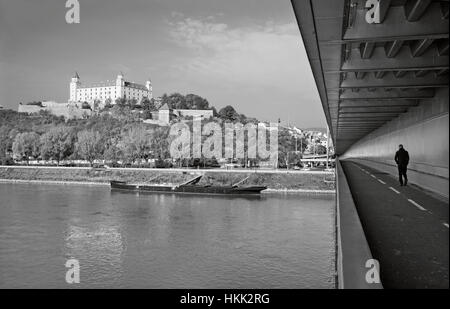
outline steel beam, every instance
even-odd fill
[[[377,107],[386,106],[384,107],[402,106],[409,107],[416,106],[419,104],[418,100],[410,100],[406,99],[400,100],[366,100],[363,99],[359,100],[342,100],[340,103],[340,107]]]
[[[436,72],[437,77],[438,76],[441,76],[449,73],[449,69],[447,67],[446,69],[442,69]]]
[[[423,77],[429,73],[430,73],[430,70],[418,70],[420,71],[416,71],[415,74],[416,77]]]
[[[370,75],[368,75],[363,79],[358,79],[349,77],[341,83],[341,88],[381,88],[385,87],[394,88],[415,88],[438,87],[448,87],[448,83],[449,81],[448,76],[439,76],[435,77],[431,75],[419,78],[409,75],[402,78],[397,78],[392,74],[388,74],[382,79],[377,79]]]
[[[425,52],[430,46],[434,41],[433,39],[422,39],[415,42],[415,43],[410,45],[411,53],[413,57],[418,57],[422,56]]]
[[[374,119],[368,120],[365,118],[359,118],[361,119],[353,118],[348,119],[344,118],[340,118],[338,122],[338,126],[339,124],[358,123],[358,124],[373,123],[383,123],[384,120],[382,119]]]
[[[361,129],[374,128],[382,126],[379,124],[370,124],[366,125],[356,124],[341,124],[343,125],[338,125],[338,128],[341,129],[345,128],[348,129]]]
[[[356,127],[338,127],[337,130],[339,134],[355,132],[360,132],[371,131],[379,128],[381,126],[374,126],[370,127],[366,127],[364,128]]]
[[[350,135],[361,133],[367,133],[374,130],[378,129],[378,127],[372,127],[370,128],[357,128],[353,129],[339,128],[337,130],[339,135],[337,136],[348,138],[353,137]]]
[[[347,130],[342,129],[338,130],[338,136],[341,136],[346,138],[350,138],[355,135],[358,134],[365,135],[363,134],[368,132],[366,131],[370,131],[375,129],[377,128],[372,128],[364,130],[358,129],[351,129],[353,130],[345,129]]]
[[[395,41],[387,42],[384,47],[386,56],[389,58],[391,58],[395,57],[400,50],[403,45],[403,41],[401,40],[393,40]]]
[[[352,138],[352,136],[356,140],[367,134],[372,131],[376,129],[377,128],[370,128],[372,129],[362,130],[349,130],[351,131],[343,130],[338,130],[338,136],[348,138]]]
[[[437,39],[438,38],[449,38],[448,26],[449,27],[448,19],[442,19],[441,9],[439,3],[431,3],[428,8],[420,19],[415,22],[410,22],[405,16],[404,8],[400,6],[393,6],[389,9],[389,13],[384,22],[375,26],[365,21],[366,9],[357,9],[355,17],[356,22],[354,26],[346,30],[343,39],[345,41],[380,41],[403,40],[411,40],[429,38]],[[417,16],[418,8],[411,14],[411,18]]]
[[[381,124],[385,123],[392,120],[393,119],[397,117],[396,115],[395,117],[391,117],[384,119],[379,118],[367,119],[368,121],[376,119],[380,120],[384,120],[383,121]],[[346,118],[348,119],[343,119],[345,120],[349,120],[352,118]]]
[[[426,50],[422,56],[423,57],[413,57],[410,49],[405,44],[398,52],[396,57],[388,57],[385,51],[385,48],[381,46],[375,48],[370,59],[362,59],[357,50],[352,49],[351,54],[349,59],[343,62],[341,69],[343,71],[389,71],[405,69],[411,70],[440,68],[449,67],[449,58],[443,54],[439,54],[433,49]],[[443,43],[442,51],[445,52],[445,43]],[[337,72],[327,72],[330,74]],[[443,40],[443,42],[448,41],[449,40]]]
[[[341,89],[340,100],[386,100],[390,101],[430,98],[434,96],[434,89],[425,89],[421,88],[417,89],[410,89],[404,92],[397,89],[392,89],[391,91],[387,91],[379,87],[375,92],[370,92],[365,89],[361,89],[359,93],[354,93],[347,89]]]
[[[387,107],[383,106],[377,106],[373,107],[342,107],[339,109],[340,113],[363,113],[384,112],[392,112],[401,113],[407,111],[407,107],[397,106],[391,106]]]
[[[341,126],[370,126],[379,125],[383,123],[382,121],[373,121],[369,122],[357,121],[343,121],[338,123],[338,127]]]
[[[375,43],[373,42],[364,42],[366,43],[361,43],[360,48],[360,55],[362,59],[369,59],[372,55],[373,51],[375,47]]]
[[[438,42],[437,46],[439,55],[442,56],[448,56],[449,46],[449,40],[447,39],[442,39]]]
[[[366,124],[360,123],[340,123],[339,122],[338,127],[352,128],[356,128],[373,127],[378,127],[383,125],[384,123],[385,122],[381,122],[377,123],[370,123]]]
[[[345,125],[339,126],[336,128],[341,129],[364,129],[373,128],[377,128],[381,127],[384,123],[379,123],[381,124],[376,124],[365,126],[358,125],[352,126]]]
[[[346,139],[353,138],[355,141],[359,139],[363,136],[374,130],[375,129],[370,129],[368,130],[362,130],[344,131],[338,131],[338,136],[346,138]]]
[[[394,75],[395,77],[396,78],[401,78],[405,76],[408,71],[397,71],[393,72]]]
[[[359,118],[351,117],[346,117],[346,115],[341,113],[338,123],[371,123],[369,122],[377,123],[383,121],[383,119],[376,118],[374,119],[367,119],[368,114],[363,114],[365,115]],[[348,118],[350,119],[347,119]]]
[[[373,74],[375,74],[375,78],[379,79],[382,78],[383,78],[383,77],[386,73],[386,71],[378,71]]]
[[[360,79],[364,78],[365,74],[365,72],[355,72],[355,77],[356,79]]]
[[[384,118],[394,117],[398,115],[400,113],[396,112],[370,112],[368,113],[340,113],[340,118],[361,118],[366,117],[371,118],[375,118],[379,117]]]
[[[348,130],[338,129],[338,132],[339,136],[345,137],[348,138],[355,136],[363,135],[368,133],[378,128],[368,128],[366,129],[356,129]]]
[[[392,0],[382,0],[384,1],[379,1],[380,9],[380,23],[383,23],[390,8]]]
[[[339,119],[339,121],[359,121],[357,120],[365,121],[369,121],[367,122],[374,120],[376,121],[379,120],[389,121],[398,116],[398,114],[394,115],[382,116],[377,116],[369,115],[371,116],[366,115],[358,117],[357,118],[358,115],[351,116],[345,115],[341,115]]]
[[[446,2],[441,2],[441,8],[442,18],[444,19],[448,19],[449,17],[449,5],[448,1]]]
[[[406,2],[405,9],[405,13],[406,17],[409,22],[414,22],[419,20],[425,12],[427,8],[431,3],[433,1],[429,0],[410,0]]]

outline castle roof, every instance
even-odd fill
[[[89,88],[93,88],[106,87],[114,86],[116,85],[115,81],[108,81],[104,82],[98,82],[89,84],[85,84],[79,87],[79,89]]]
[[[79,87],[79,89],[92,88],[107,87],[116,86],[116,82],[114,81],[108,81],[104,82],[98,82],[87,84],[83,84],[83,85]],[[143,85],[126,81],[124,83],[124,87],[127,88],[131,88],[147,91],[149,90]]]
[[[77,72],[74,73],[76,74],[72,77],[76,78],[80,79],[80,78]]]
[[[124,86],[126,87],[138,89],[146,91],[148,90],[146,86],[144,85],[131,82],[129,82],[125,81]]]

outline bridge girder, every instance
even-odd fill
[[[416,0],[380,0],[380,23],[371,23],[366,21],[366,0],[331,0],[325,1],[291,0],[299,25],[330,129],[338,154],[343,152],[358,139],[418,105],[424,100],[433,98],[438,88],[448,87],[449,77],[449,38],[448,1]]]

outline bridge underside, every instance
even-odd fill
[[[449,1],[418,0],[291,0],[294,9],[329,127],[339,159],[337,163],[337,270],[340,288],[381,288],[428,288],[433,287],[448,288],[448,257],[449,123],[448,96],[449,66],[448,50],[449,46]],[[393,156],[399,144],[403,144],[410,154],[410,163],[408,167],[409,186],[400,186],[396,178],[397,170]],[[367,264],[372,258],[379,262],[381,282],[367,282]],[[367,4],[378,5],[379,11],[375,13]],[[443,195],[443,199],[422,189]]]
[[[404,144],[411,157],[410,169],[412,182],[448,198],[448,167],[449,163],[448,134],[449,31],[448,26],[449,1],[417,0],[380,0],[379,21],[370,24],[366,19],[367,11],[366,0],[292,0],[293,6],[336,150],[341,159],[362,160],[376,168],[394,174],[396,169],[393,159],[398,144]]]

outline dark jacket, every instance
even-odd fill
[[[409,156],[408,151],[407,151],[402,148],[397,151],[394,158],[397,165],[406,166],[408,165],[409,161]]]

